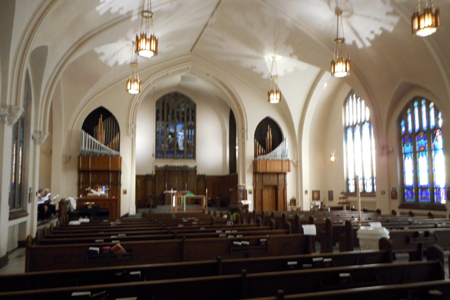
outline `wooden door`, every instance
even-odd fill
[[[278,209],[277,200],[277,196],[276,187],[274,186],[265,186],[263,190],[263,210],[266,211],[277,211]]]

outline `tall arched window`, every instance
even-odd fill
[[[11,171],[11,184],[9,198],[10,211],[18,210],[23,208],[22,204],[23,190],[24,157],[25,151],[24,152],[25,140],[25,119],[22,115],[17,122],[13,126],[12,154],[12,160],[11,162],[12,166]]]
[[[162,96],[156,103],[156,158],[195,159],[195,143],[196,109],[196,104],[189,98],[182,94],[177,92],[173,92]]]
[[[370,116],[370,109],[365,105],[365,101],[361,99],[354,91],[350,92],[344,105],[345,145],[347,182],[348,184],[347,189],[348,193],[356,193],[356,176],[359,176],[359,185],[361,193],[372,194],[376,193],[375,141]]]
[[[405,107],[399,117],[398,123],[401,139],[400,143],[402,151],[402,172],[403,202],[406,204],[443,204],[446,202],[445,185],[445,168],[443,147],[442,124],[442,114],[433,102],[425,99],[419,99],[417,98],[410,101]]]

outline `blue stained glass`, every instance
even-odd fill
[[[428,143],[426,134],[421,133],[416,137],[416,141],[418,173],[418,177],[419,183],[418,181],[419,191],[419,202],[429,202],[430,200],[429,195],[430,197],[429,190],[430,185],[429,178],[428,151]]]
[[[408,202],[415,202],[415,195],[414,188],[406,188],[404,189],[405,201]]]
[[[403,147],[402,151],[403,155],[403,163],[404,181],[404,185],[407,187],[413,187],[414,183],[414,171],[413,152],[413,148],[412,139],[409,135],[403,139]]]
[[[401,123],[401,131],[403,135],[405,132],[405,120],[402,120]]]
[[[445,164],[443,148],[443,139],[441,130],[436,130],[432,135],[433,168],[434,182],[434,190],[435,202],[440,203],[446,203],[445,186]]]
[[[439,112],[438,117],[438,125],[440,129],[442,126],[443,121],[442,120],[442,114],[443,113]]]
[[[409,133],[412,133],[412,120],[411,109],[408,109],[407,113],[408,123],[408,129]]]
[[[402,146],[403,160],[404,186],[404,194],[406,202],[415,202],[414,179],[414,171],[413,152],[413,148],[412,139],[410,136],[406,136],[403,140],[403,148]]]
[[[431,102],[429,107],[430,111],[430,127],[432,130],[435,126],[435,117],[434,104]]]
[[[417,100],[414,104],[414,111],[415,127],[415,131],[418,132],[420,128],[419,121],[419,111],[418,104]]]
[[[176,136],[175,135],[175,128],[174,124],[167,124],[167,130],[166,128],[167,136],[167,145],[166,149],[170,151],[173,151],[174,149]],[[173,157],[172,155],[171,157]]]
[[[423,130],[427,130],[427,114],[426,101],[424,100],[422,100],[422,124]]]
[[[430,201],[430,193],[429,188],[425,188],[419,187],[419,203],[429,203]]]

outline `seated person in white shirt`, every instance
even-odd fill
[[[47,187],[44,191],[45,198],[46,196],[45,205],[46,206],[45,213],[45,218],[49,218],[53,215],[56,215],[56,204],[55,206],[56,200],[56,196],[53,200],[50,191]]]
[[[44,189],[40,188],[39,189],[37,194],[38,208],[38,220],[43,220],[45,219],[46,211],[46,201],[50,198],[46,196],[45,193]]]
[[[96,188],[96,190],[91,189],[91,187],[88,188],[89,193],[93,193],[91,194],[96,195],[98,196],[101,195],[105,195],[105,191],[103,191],[102,187],[97,185]]]

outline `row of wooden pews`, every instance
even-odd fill
[[[442,218],[437,218],[432,214],[423,215],[416,217],[411,214],[403,216],[389,215],[382,215],[380,211],[373,212],[363,212],[361,215],[361,222],[362,226],[369,226],[369,222],[379,222],[384,227],[389,230],[393,246],[394,253],[409,253],[411,260],[422,260],[422,250],[433,244],[437,244],[446,250],[450,250],[450,219]],[[315,224],[317,229],[317,239],[321,245],[321,252],[325,253],[333,251],[333,246],[338,244],[340,251],[353,251],[354,248],[359,246],[356,232],[359,228],[358,213],[353,211],[325,211],[325,212],[275,213],[254,212],[253,215],[262,220],[262,224],[271,224],[270,226],[274,228],[289,228],[291,232],[298,233],[302,232],[301,226],[305,224]]]
[[[302,234],[302,225],[316,224],[319,233],[319,224],[337,225],[342,223],[333,222],[330,215],[303,216],[294,214],[258,213],[246,214],[241,212],[232,223],[229,216],[202,214],[150,214],[141,219],[125,219],[103,222],[93,221],[70,225],[63,223],[39,233],[33,242],[29,237],[27,248],[27,274],[0,276],[0,299],[257,299],[337,299],[335,295],[341,295],[342,299],[355,299],[369,290],[380,296],[380,290],[390,290],[401,299],[421,294],[434,288],[444,292],[449,290],[449,283],[445,278],[443,266],[444,254],[440,247],[434,245],[427,248],[427,261],[393,263],[393,242],[386,239],[380,240],[380,251],[357,251],[326,253],[312,253],[315,237]],[[126,252],[117,254],[102,250],[119,243]],[[351,216],[344,215],[344,219],[351,225]],[[376,216],[372,213],[366,216],[372,219]],[[99,248],[99,253],[94,252],[91,248]],[[272,215],[267,221],[266,215]],[[432,299],[424,296],[420,299]]]
[[[290,234],[285,230],[272,230],[268,227],[251,224],[228,224],[221,222],[211,222],[210,216],[203,214],[198,214],[190,217],[184,213],[182,218],[171,214],[161,214],[147,217],[142,219],[101,222],[83,222],[75,226],[63,224],[39,234],[35,243],[28,237],[26,253],[26,271],[37,271],[99,267],[125,265],[195,261],[214,259],[220,254],[224,259],[231,258],[304,254],[312,252],[312,238],[301,234]],[[119,242],[126,251],[128,255],[115,256],[108,253],[103,253],[103,249],[107,249]],[[91,254],[96,250],[98,255]]]

